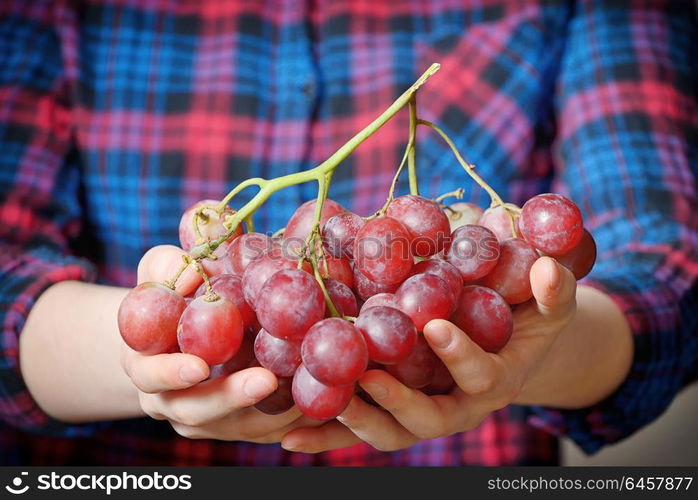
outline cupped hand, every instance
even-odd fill
[[[468,338],[467,334],[448,321],[434,319],[424,329],[425,338],[450,371],[457,385],[450,394],[430,397],[420,391],[408,388],[385,371],[371,369],[360,379],[360,385],[382,408],[371,406],[355,396],[346,409],[336,420],[316,428],[291,430],[282,440],[282,447],[293,451],[318,452],[345,447],[363,441],[380,450],[391,451],[406,448],[421,440],[436,438],[474,429],[491,413],[525,396],[527,384],[535,383],[535,373],[562,329],[570,322],[576,311],[576,281],[571,272],[548,257],[542,257],[532,267],[530,276],[534,297],[531,301],[517,307],[514,313],[514,330],[509,342],[498,354],[488,353]]]
[[[208,380],[210,371],[208,365],[201,359],[193,355],[180,353],[146,355],[136,352],[123,343],[122,352],[122,366],[138,390],[139,402],[144,413],[155,419],[168,420],[176,432],[187,438],[209,438],[223,440],[238,440],[262,443],[279,442],[283,435],[301,426],[307,427],[322,424],[306,418],[295,407],[282,414],[271,416],[254,409],[254,405],[275,391],[278,385],[276,377],[269,371],[258,367],[246,369],[224,377]],[[158,246],[147,252],[139,263],[138,272],[138,282],[151,281],[165,281],[171,278],[182,263],[183,250],[173,246]],[[190,267],[182,275],[177,283],[177,291],[183,295],[193,292],[201,282],[200,276]]]

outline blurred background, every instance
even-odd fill
[[[646,466],[655,465],[678,466],[698,466],[698,384],[693,384],[679,394],[665,414],[650,425],[626,440],[615,445],[607,447],[595,455],[590,457],[581,452],[572,442],[566,439],[562,443],[563,465],[611,465]]]

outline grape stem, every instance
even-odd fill
[[[433,200],[433,201],[437,203],[441,203],[444,199],[451,197],[454,197],[459,200],[463,198],[464,192],[463,188],[458,188],[457,190],[445,193],[439,196]]]
[[[331,175],[340,163],[345,159],[362,143],[377,131],[399,111],[411,102],[410,108],[415,107],[411,112],[414,116],[414,123],[410,129],[416,129],[416,107],[413,97],[417,91],[441,66],[435,62],[400,96],[379,116],[342,146],[326,160],[314,168],[272,179],[254,178],[248,179],[240,183],[234,188],[214,207],[201,207],[195,212],[194,223],[195,231],[199,239],[196,246],[190,250],[189,257],[197,262],[211,256],[216,249],[233,234],[241,222],[248,219],[273,193],[290,186],[316,180],[319,185],[318,202],[316,207],[313,228],[308,243],[319,237],[319,226],[322,210],[322,205],[327,197]],[[219,215],[238,193],[251,186],[256,186],[260,189],[247,203],[231,216],[227,217],[224,224],[227,229],[223,235],[214,240],[201,242],[201,233],[198,227],[198,219],[206,208],[213,208]],[[179,276],[168,282],[174,285]],[[415,184],[417,176],[413,176]],[[311,255],[315,253],[313,248]]]
[[[415,195],[419,195],[419,189],[416,171],[416,132],[418,120],[416,102],[416,94],[413,94],[408,102],[409,110],[409,123],[408,158],[408,166],[409,178],[410,194]]]
[[[487,192],[491,199],[490,208],[501,206],[509,216],[513,237],[517,238],[516,223],[516,217],[519,215],[513,210],[508,207],[494,189],[489,186],[475,171],[475,167],[464,160],[460,153],[451,139],[442,129],[430,121],[418,119],[418,124],[426,126],[430,128],[440,135],[452,151],[457,160],[470,177]]]

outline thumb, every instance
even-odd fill
[[[145,253],[138,265],[137,279],[139,284],[146,281],[152,281],[163,282],[172,279],[183,264],[182,256],[186,254],[181,248],[171,245],[160,245],[152,248]],[[178,280],[176,286],[176,290],[184,296],[196,290],[202,280],[191,265],[182,274]]]
[[[530,279],[532,290],[540,312],[545,315],[550,315],[567,312],[574,306],[576,291],[576,280],[571,272],[552,258],[547,256],[539,258],[530,269]]]

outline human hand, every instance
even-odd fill
[[[188,438],[210,438],[224,440],[237,440],[263,443],[278,442],[284,434],[301,426],[309,426],[322,424],[305,418],[296,407],[282,414],[273,416],[267,415],[254,408],[255,404],[276,390],[278,382],[275,376],[267,370],[258,367],[246,369],[224,377],[208,380],[210,369],[202,359],[192,355],[180,353],[145,355],[132,350],[124,343],[122,349],[122,367],[137,388],[140,405],[144,413],[157,420],[168,420],[177,433]],[[138,282],[151,281],[164,281],[170,278],[182,263],[183,250],[173,246],[158,246],[148,251],[139,263],[138,272]],[[190,267],[185,271],[177,282],[177,291],[185,296],[195,290],[201,282],[200,276]]]
[[[382,451],[391,451],[406,448],[423,439],[430,439],[474,429],[491,413],[525,396],[528,385],[536,383],[536,372],[558,335],[574,316],[576,309],[576,281],[571,272],[548,257],[541,257],[532,267],[530,275],[534,299],[517,307],[514,313],[514,330],[509,342],[498,354],[488,353],[468,338],[467,334],[448,321],[432,320],[424,329],[425,338],[450,371],[457,385],[451,394],[430,397],[420,391],[408,388],[385,371],[371,369],[360,379],[360,385],[382,408],[373,407],[355,396],[342,414],[335,420],[313,429],[297,429],[289,432],[282,440],[282,446],[291,451],[319,452],[348,446],[363,441]]]

